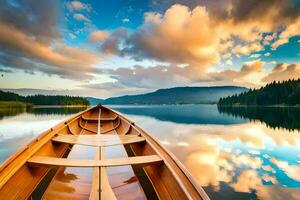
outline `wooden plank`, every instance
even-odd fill
[[[99,200],[100,198],[100,169],[101,168],[97,167],[95,169],[94,167],[94,172],[93,177],[91,190],[89,198],[89,200]],[[98,119],[97,135],[100,135],[101,129],[100,121],[101,113],[101,108],[99,108]],[[96,155],[95,160],[97,161],[101,159],[101,156],[100,147],[97,147],[96,150]]]
[[[91,191],[89,198],[89,200],[96,200],[100,199],[100,171],[99,167],[94,168],[93,177]],[[100,153],[98,148],[96,151],[96,156],[95,160],[100,160]]]
[[[102,160],[81,160],[72,160],[58,157],[62,156],[66,149],[65,145],[54,145],[50,142],[56,133],[66,133],[62,131],[66,126],[72,125],[72,121],[77,122],[83,113],[81,113],[45,133],[35,141],[30,144],[7,162],[0,168],[0,196],[4,199],[28,199],[33,190],[42,179],[46,173],[48,169],[42,168],[30,168],[27,166],[66,166],[62,164],[68,164],[67,166],[82,167],[94,167],[100,170],[98,174],[99,182],[94,185],[101,188],[101,177],[99,177],[102,173],[101,168],[114,166],[129,165],[133,163],[137,165],[141,164],[145,165],[145,160],[145,155],[157,154],[157,160],[146,164],[161,163],[163,158],[164,165],[157,165],[149,166],[144,168],[159,197],[165,197],[164,194],[168,195],[172,199],[209,199],[200,186],[199,188],[192,178],[186,170],[174,156],[162,147],[160,143],[128,120],[120,115],[119,118],[127,122],[132,124],[130,134],[140,133],[147,140],[147,144],[139,145],[142,143],[137,143],[130,145],[135,155],[141,155],[137,157]],[[111,125],[116,122],[108,121],[103,128],[111,128]],[[106,138],[101,138],[101,140],[111,142],[112,140],[111,135]],[[31,157],[35,155],[44,155],[49,157]],[[85,112],[89,112],[100,107],[94,107]],[[122,132],[123,134],[126,127],[123,127]],[[100,133],[100,128],[99,126],[97,132]],[[142,159],[140,163],[136,159]],[[74,164],[81,164],[78,166],[74,166]],[[100,120],[97,124],[100,126]],[[96,188],[95,193],[97,191],[97,187],[91,187]],[[108,111],[116,113],[108,109]],[[92,117],[96,119],[98,117]],[[131,158],[135,160],[130,160]]]
[[[46,156],[34,156],[29,159],[28,158],[27,164],[30,166],[43,166],[48,167],[55,166],[76,167],[112,167],[116,166],[133,165],[139,165],[143,166],[158,163],[162,161],[162,159],[157,155],[150,155],[148,156],[141,156],[122,158],[109,159],[101,160],[79,160],[63,158],[50,157]]]
[[[147,142],[146,145],[141,145],[138,143],[130,145],[135,155],[144,155],[156,153],[163,159],[165,165],[157,166],[153,166],[145,167],[144,169],[150,179],[158,194],[159,198],[164,199],[198,199],[209,200],[209,198],[201,186],[199,186],[187,170],[173,154],[162,146],[159,141],[151,136],[142,129],[134,124],[129,120],[117,112],[105,107],[102,107],[118,115],[119,119],[131,123],[132,127],[131,133],[136,132],[140,133],[144,137],[145,137]],[[121,134],[120,132],[117,134]]]
[[[57,142],[71,144],[76,144],[92,146],[107,146],[120,145],[136,143],[145,141],[145,138],[136,135],[126,136],[110,135],[112,136],[104,135],[106,136],[98,135],[64,135],[60,134],[52,138],[52,141]]]
[[[114,116],[116,117],[106,118],[101,118],[101,121],[104,122],[112,121],[116,120],[118,116]],[[98,118],[89,118],[82,115],[83,116],[81,116],[83,120],[88,121],[93,121],[98,122]]]
[[[163,160],[157,155],[151,155],[147,156],[142,156],[132,157],[122,158],[110,159],[102,160],[101,159],[102,163],[101,167],[111,167],[116,166],[133,165],[139,165],[143,166],[147,165],[161,162]]]
[[[109,199],[110,200],[115,200],[117,199],[110,185],[107,174],[106,169],[106,167],[101,167],[100,170],[101,177],[100,182],[101,194],[100,192],[101,198],[101,200]],[[100,152],[101,152],[100,157],[103,161],[105,159],[104,152],[104,147],[100,147]]]
[[[48,130],[44,132],[37,137],[31,142],[3,163],[0,167],[0,195],[1,199],[28,199],[33,191],[38,185],[45,176],[48,171],[47,169],[28,169],[26,161],[35,154],[39,154],[51,156],[62,156],[67,149],[67,145],[57,145],[55,146],[51,144],[51,138],[58,132],[64,132],[63,130],[70,124],[77,121],[82,114],[96,108],[92,107],[75,115],[67,120],[62,122]]]

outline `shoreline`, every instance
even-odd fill
[[[215,105],[218,107],[225,107],[240,108],[267,108],[265,107],[272,108],[300,108],[300,105],[220,105],[216,103],[188,103],[186,104],[107,104],[107,106],[158,106],[176,106],[197,105]],[[95,105],[36,105],[24,102],[8,101],[0,101],[0,109],[11,108],[29,107],[32,108],[75,108],[90,107]]]
[[[30,103],[17,101],[0,101],[0,109],[14,109],[21,108],[25,109],[30,108],[64,108],[62,107],[67,108],[86,107],[90,107],[90,105],[35,105]]]
[[[85,107],[89,107],[92,105],[34,105],[33,108],[75,108],[79,107],[77,108]]]
[[[277,108],[290,108],[288,107],[295,108],[300,108],[300,105],[221,105],[217,104],[218,107],[268,107],[272,108],[270,107]]]

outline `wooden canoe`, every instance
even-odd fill
[[[0,169],[0,199],[118,199],[205,199],[209,199],[203,189],[198,185],[180,162],[155,139],[132,122],[117,112],[103,106],[99,105],[83,111],[45,132],[16,154],[3,163]]]

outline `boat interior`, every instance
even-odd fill
[[[78,114],[45,132],[23,149],[4,163],[0,168],[0,196],[10,199],[123,199],[194,199],[208,199],[204,191],[195,184],[188,173],[170,152],[166,150],[153,138],[135,124],[118,113],[100,105],[91,108]]]

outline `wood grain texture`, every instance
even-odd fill
[[[101,192],[100,194],[101,200],[107,199],[111,200],[115,200],[117,199],[110,185],[107,174],[106,169],[106,167],[101,167],[100,170],[100,178],[101,176],[100,182],[100,186]],[[104,148],[102,147],[100,147],[100,152],[101,152],[100,156],[101,160],[103,160],[105,159],[104,152]]]
[[[98,121],[98,117],[96,118],[90,118],[83,116],[82,115],[82,119],[86,121],[90,121],[97,122]],[[101,120],[102,122],[113,121],[117,119],[117,116],[109,118],[101,118]]]
[[[210,200],[204,191],[194,180],[182,164],[178,161],[174,155],[163,147],[158,141],[122,115],[110,109],[103,106],[95,106],[74,116],[68,120],[45,132],[22,150],[3,164],[0,168],[0,197],[4,199],[30,199],[30,195],[47,174],[49,171],[49,167],[60,167],[59,169],[66,167],[92,167],[95,169],[92,177],[91,192],[86,194],[90,195],[90,199],[116,199],[115,195],[109,183],[107,172],[107,167],[130,165],[142,168],[153,187],[159,199],[199,199]],[[95,160],[90,160],[85,157],[75,158],[62,158],[63,154],[73,146],[71,145],[85,147],[81,145],[93,146],[88,148],[96,148],[99,150]],[[102,148],[113,145],[125,145],[131,149],[135,157],[128,157],[105,159]]]
[[[96,200],[100,199],[100,169],[99,167],[95,167],[94,169],[92,183],[91,191],[90,193],[89,200]],[[99,153],[100,149],[98,147],[96,150],[95,160],[100,160],[100,151]]]
[[[27,164],[32,167],[39,167],[43,166],[48,167],[55,166],[76,167],[112,167],[116,166],[133,165],[146,166],[146,165],[158,163],[162,161],[162,160],[159,156],[155,155],[150,155],[152,156],[138,156],[134,157],[120,158],[101,160],[79,160],[63,158],[50,157],[46,156],[33,156],[32,158],[28,159]]]
[[[189,173],[181,163],[182,162],[178,161],[174,155],[163,147],[159,142],[131,121],[124,117],[119,113],[108,108],[107,109],[117,114],[120,119],[125,123],[131,124],[131,131],[127,134],[140,134],[146,139],[147,143],[141,143],[131,144],[130,146],[135,154],[137,156],[154,154],[155,153],[161,157],[164,161],[164,165],[158,166],[148,166],[144,168],[145,171],[152,183],[160,199],[200,199],[209,200],[209,198],[205,192],[195,181]]]
[[[37,168],[33,169],[28,167],[26,163],[29,158],[34,155],[41,155],[54,156],[61,157],[67,150],[69,145],[64,144],[56,145],[52,145],[51,139],[57,132],[66,133],[70,133],[68,126],[78,119],[84,112],[89,112],[92,108],[86,110],[75,115],[69,119],[46,131],[36,138],[29,144],[7,160],[0,166],[0,195],[1,199],[28,199],[33,191],[46,175],[50,169],[42,168]]]
[[[58,135],[54,137],[53,136],[52,141],[57,142],[71,144],[76,144],[92,146],[105,146],[122,145],[136,143],[141,142],[145,142],[145,138],[137,136],[120,136],[114,135],[110,136],[106,135],[89,135]]]

